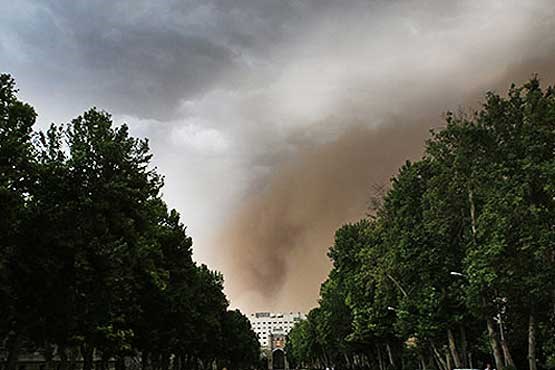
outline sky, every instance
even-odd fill
[[[180,212],[194,243],[194,258],[224,273],[230,304],[249,312],[256,310],[306,310],[316,304],[319,287],[330,267],[326,254],[338,226],[366,216],[369,200],[380,187],[386,186],[404,160],[418,158],[430,128],[440,128],[445,111],[475,109],[487,90],[505,91],[511,82],[522,82],[537,72],[545,83],[555,83],[555,2],[548,0],[412,0],[184,0],[134,1],[66,0],[0,0],[0,71],[14,75],[23,98],[38,110],[38,128],[69,121],[94,105],[113,114],[115,123],[127,122],[134,136],[149,138],[156,168],[165,176],[164,199]]]

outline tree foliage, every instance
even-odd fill
[[[422,160],[406,163],[392,180],[391,185],[374,216],[339,228],[329,253],[333,266],[327,281],[322,285],[319,307],[310,312],[307,320],[297,325],[289,335],[289,351],[298,363],[311,367],[389,369],[427,369],[478,368],[489,362],[499,369],[526,368],[533,370],[554,368],[555,297],[555,88],[542,89],[538,79],[534,78],[521,87],[512,86],[505,96],[489,92],[481,109],[472,115],[447,113],[445,128],[432,133]]]
[[[115,125],[108,113],[92,108],[66,125],[53,125],[45,132],[32,131],[36,116],[32,107],[18,100],[13,79],[7,75],[0,75],[0,271],[0,331],[8,352],[8,370],[13,370],[21,349],[40,349],[49,365],[55,357],[63,370],[74,368],[76,352],[82,357],[84,370],[90,370],[98,359],[100,368],[105,369],[109,361],[115,361],[118,368],[123,370],[129,358],[138,357],[144,369],[207,369],[216,364],[232,369],[249,368],[258,362],[258,342],[247,319],[238,311],[228,311],[228,302],[223,292],[223,276],[192,260],[192,242],[176,210],[168,210],[161,196],[162,178],[150,164],[151,156],[147,140],[132,138],[126,125]]]

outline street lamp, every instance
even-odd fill
[[[387,310],[392,311],[396,311],[396,308],[392,307],[393,306],[389,306],[388,305]]]
[[[466,275],[462,273],[453,271],[452,272],[451,270],[450,275],[455,276],[462,277],[466,277]]]

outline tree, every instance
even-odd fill
[[[22,344],[27,325],[30,319],[27,314],[28,300],[17,287],[18,281],[14,276],[13,261],[20,247],[27,244],[25,224],[29,214],[27,207],[30,195],[29,189],[33,181],[34,173],[34,164],[32,140],[32,127],[35,122],[36,114],[31,106],[18,100],[14,80],[8,74],[0,74],[0,223],[0,325],[2,332],[7,334],[8,354],[8,370],[14,369],[17,355]]]
[[[20,348],[42,352],[47,370],[51,370],[55,352],[60,358],[60,370],[73,370],[78,349],[83,357],[85,370],[91,369],[94,358],[99,358],[97,369],[108,369],[108,360],[115,360],[116,370],[125,369],[125,357],[140,355],[143,368],[157,370],[208,369],[218,362],[237,367],[249,367],[258,361],[258,344],[248,322],[238,311],[228,312],[222,275],[192,261],[192,242],[176,210],[169,210],[159,194],[163,179],[150,165],[151,154],[147,142],[130,136],[126,125],[116,126],[108,113],[93,108],[66,125],[53,125],[45,132],[33,132],[32,128],[36,115],[32,107],[17,100],[14,80],[6,75],[0,75],[0,198],[2,209],[0,220],[0,333],[9,350],[8,369],[14,370]],[[231,352],[223,352],[227,344],[235,341],[238,347]]]
[[[222,324],[223,335],[221,337],[221,349],[219,353],[220,361],[221,366],[231,370],[247,369],[258,362],[260,355],[259,343],[255,333],[252,329],[248,318],[242,314],[239,310],[234,310],[225,312]]]
[[[474,367],[480,361],[486,361],[492,352],[498,369],[519,367],[533,370],[550,367],[554,357],[553,331],[555,327],[555,243],[553,222],[555,205],[555,107],[554,88],[542,89],[536,77],[521,87],[512,86],[506,97],[489,92],[481,110],[472,115],[448,115],[445,129],[433,133],[422,159],[413,163],[407,162],[393,179],[374,216],[339,229],[329,254],[334,264],[328,279],[322,286],[320,304],[304,325],[299,325],[291,334],[291,351],[298,359],[308,359],[321,354],[334,365],[385,369],[390,368],[432,367],[441,370],[464,366]]]

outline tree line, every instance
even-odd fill
[[[147,140],[132,138],[126,125],[115,125],[108,113],[93,108],[66,124],[53,124],[44,132],[33,129],[37,115],[33,107],[19,100],[13,78],[3,73],[0,78],[0,336],[6,356],[5,369],[15,370],[19,354],[39,350],[46,361],[46,370],[53,368],[55,359],[58,370],[72,370],[82,361],[83,370],[105,370],[110,360],[118,370],[123,370],[131,357],[145,370],[239,368],[251,368],[259,359],[259,344],[247,318],[237,310],[228,310],[228,302],[223,292],[223,275],[192,261],[192,242],[176,210],[169,210],[161,197],[163,179],[150,164],[151,156]]]
[[[335,241],[328,254],[333,264],[330,274],[321,287],[319,306],[308,313],[308,319],[292,328],[287,346],[288,358],[297,366],[310,368],[361,369],[428,369],[479,368],[488,362],[498,369],[555,369],[555,87],[543,88],[536,77],[522,86],[512,86],[505,95],[489,92],[481,108],[473,113],[446,113],[444,128],[433,130],[420,160],[404,164],[382,196],[372,196],[372,206],[368,216],[358,222],[345,225],[336,232]]]

